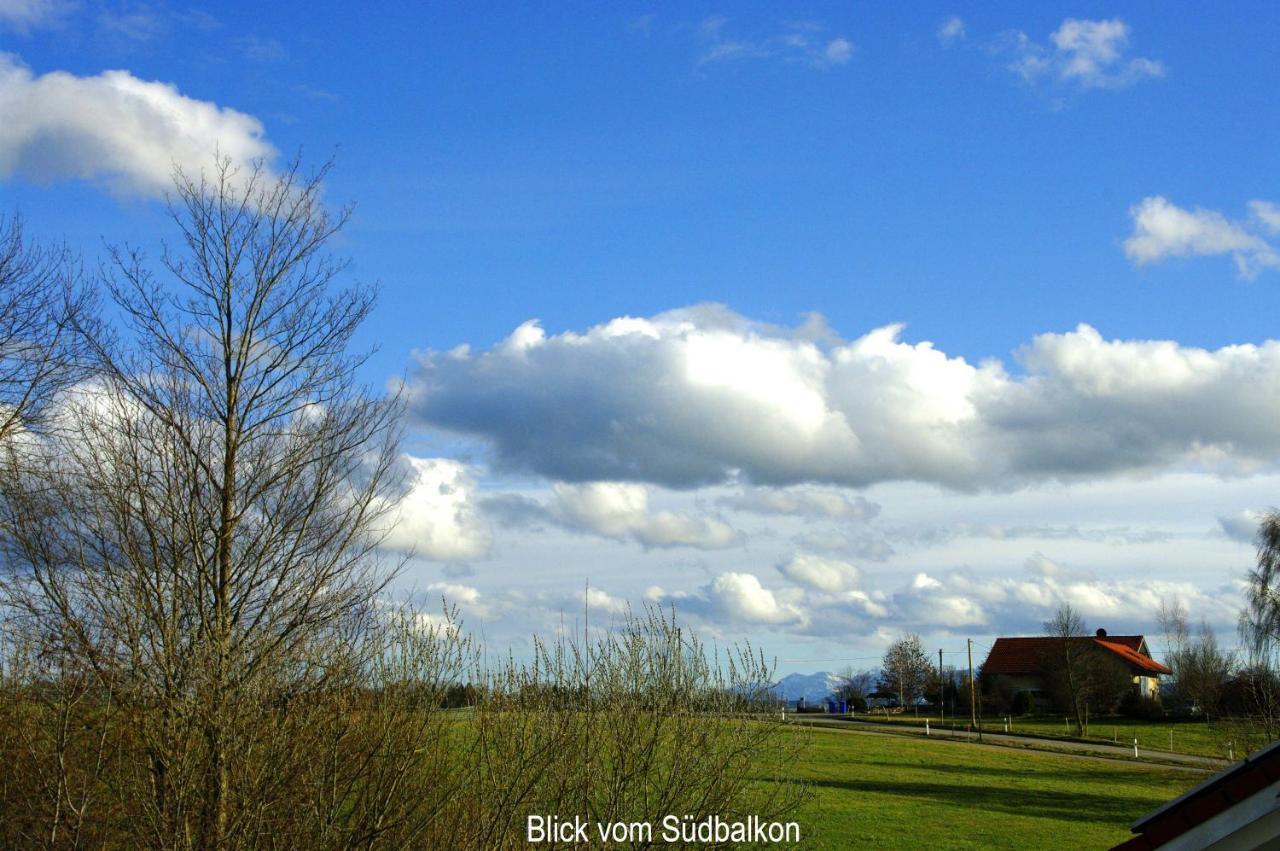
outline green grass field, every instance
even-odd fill
[[[1171,752],[1228,758],[1228,743],[1233,736],[1224,727],[1211,725],[1201,721],[1151,721],[1106,718],[1092,721],[1086,741],[1131,746],[1136,736],[1140,750],[1151,752]],[[1010,732],[1031,734],[1052,738],[1081,740],[1074,734],[1074,726],[1064,722],[1062,717],[1014,717],[1010,719]],[[925,718],[906,715],[879,716],[872,714],[858,716],[859,720],[924,727]],[[984,729],[991,732],[1005,732],[1004,717],[982,719]],[[1238,745],[1234,750],[1236,760],[1245,754]],[[930,723],[937,726],[938,718],[933,715]],[[964,729],[966,718],[960,721],[960,729]],[[945,726],[952,727],[949,718]]]
[[[1049,754],[985,748],[960,742],[927,741],[814,728],[810,748],[796,775],[810,784],[815,794],[796,817],[803,827],[803,847],[822,849],[916,848],[1106,849],[1130,836],[1129,827],[1134,820],[1203,780],[1207,775],[1174,769],[1140,768],[1117,762]]]

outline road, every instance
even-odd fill
[[[1160,751],[1139,749],[1136,759],[1132,747],[1109,745],[1104,743],[1078,742],[1026,735],[984,732],[981,743],[992,746],[1091,756],[1159,766],[1179,766],[1205,771],[1219,771],[1232,764],[1224,759]],[[815,714],[788,715],[795,722],[812,726],[886,735],[924,737],[924,728],[864,721],[846,717]],[[929,737],[938,739],[979,741],[976,734],[933,727]]]

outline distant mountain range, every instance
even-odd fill
[[[835,692],[844,682],[843,678],[832,672],[818,672],[811,674],[794,673],[786,676],[773,685],[774,692],[790,703],[802,697],[811,704],[825,700]]]

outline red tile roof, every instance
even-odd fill
[[[1146,673],[1167,674],[1173,673],[1169,668],[1145,655],[1138,650],[1128,645],[1108,638],[1095,638],[1094,642],[1115,654],[1130,665]]]
[[[1041,674],[1044,657],[1057,648],[1064,639],[1053,637],[1001,637],[996,640],[982,668],[982,674],[1027,675]],[[1145,673],[1169,674],[1171,670],[1140,652],[1145,643],[1142,635],[1127,636],[1085,637],[1069,639],[1078,642],[1088,642],[1116,655],[1132,667]]]

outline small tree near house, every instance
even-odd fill
[[[1120,662],[1098,651],[1089,639],[1082,616],[1068,604],[1063,604],[1044,625],[1048,636],[1058,639],[1047,653],[1043,663],[1050,692],[1060,709],[1069,713],[1079,736],[1087,736],[1091,714],[1104,713],[1113,709],[1130,687],[1130,675]]]

